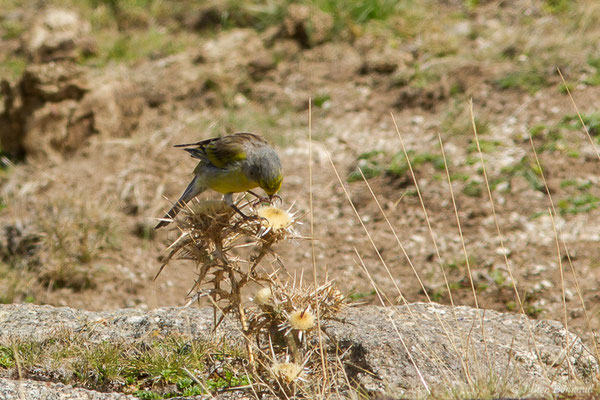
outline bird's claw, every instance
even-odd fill
[[[247,192],[249,193],[256,197],[257,200],[253,203],[253,206],[256,206],[262,203],[267,203],[272,204],[273,200],[273,199],[277,199],[281,204],[282,200],[282,199],[280,195],[276,194],[269,196],[261,196],[250,190]]]
[[[268,222],[268,219],[264,217],[255,214],[247,216],[244,218],[248,221],[257,221],[261,223],[264,221]]]
[[[281,202],[282,204],[282,197],[280,195],[276,194],[272,195],[270,200],[273,201],[273,199],[278,200],[280,204]]]
[[[267,198],[259,197],[258,199],[253,202],[252,206],[255,208],[261,204],[267,202],[268,202],[268,200]]]
[[[254,208],[255,207],[261,204],[265,203],[269,204],[273,204],[273,200],[277,200],[281,203],[282,202],[282,198],[278,195],[272,195],[274,196],[266,197],[257,197],[257,199],[253,204]]]

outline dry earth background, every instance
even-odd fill
[[[155,282],[166,241],[177,233],[151,229],[169,205],[188,184],[195,162],[173,145],[239,131],[261,132],[278,146],[284,165],[283,204],[304,215],[309,211],[308,170],[308,101],[312,98],[314,213],[318,274],[332,276],[353,301],[376,303],[373,289],[354,252],[359,252],[375,282],[393,303],[399,302],[397,287],[408,302],[427,300],[411,268],[356,168],[361,167],[434,302],[450,303],[440,266],[444,268],[455,304],[475,305],[437,135],[443,140],[479,307],[518,312],[513,286],[504,255],[509,261],[528,316],[564,321],[560,264],[564,273],[566,310],[570,328],[592,343],[579,293],[585,302],[593,330],[599,329],[600,225],[599,156],[600,114],[597,110],[600,87],[600,3],[593,1],[350,1],[342,7],[328,0],[244,2],[138,1],[0,1],[0,75],[2,79],[0,130],[3,169],[0,173],[0,302],[36,302],[98,311],[126,307],[149,308],[182,305],[195,277],[194,266],[184,262],[171,264]],[[311,243],[278,245],[289,274],[312,280]],[[501,247],[471,126],[469,102],[471,98],[505,250]],[[394,115],[413,165],[441,257],[437,255],[390,113]],[[328,160],[329,152],[363,221],[395,279],[391,280],[357,219]],[[555,222],[560,237],[560,257],[544,184],[528,138],[532,138],[557,211]],[[587,139],[556,69],[560,67],[592,137]],[[564,247],[568,248],[580,288],[579,292]],[[309,217],[305,216],[301,234],[309,235]]]

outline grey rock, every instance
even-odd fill
[[[31,400],[53,400],[57,399],[66,400],[136,400],[140,398],[134,396],[117,393],[112,393],[98,392],[59,383],[44,382],[29,380],[16,380],[0,378],[0,400],[24,399]],[[202,395],[190,397],[175,397],[171,399],[220,400],[250,400],[256,398],[238,390],[216,395]],[[272,400],[273,396],[266,396],[264,400]]]
[[[569,344],[569,359],[572,370],[583,382],[592,378],[598,371],[598,363],[576,335],[567,332],[558,321],[532,320],[522,315],[503,313],[487,310],[479,310],[465,306],[451,307],[434,304],[415,303],[405,306],[384,308],[371,306],[347,310],[340,322],[334,321],[328,322],[324,328],[329,336],[339,343],[339,351],[346,354],[342,358],[350,367],[347,372],[351,378],[355,378],[368,390],[396,396],[406,395],[407,391],[426,391],[425,384],[431,389],[442,387],[457,387],[470,379],[474,381],[488,379],[492,376],[504,379],[515,388],[533,385],[532,392],[546,393],[565,391],[571,382],[565,348],[566,339]]]
[[[434,304],[415,303],[407,306],[349,308],[339,315],[339,319],[324,321],[329,355],[341,358],[349,379],[358,383],[368,392],[375,395],[409,396],[424,392],[428,389],[435,390],[441,387],[459,387],[470,382],[487,382],[492,376],[508,387],[520,388],[530,385],[530,393],[547,394],[573,388],[569,372],[585,385],[599,370],[597,361],[575,334],[567,332],[560,322],[529,319],[522,315],[479,310],[464,306],[452,307]],[[213,311],[209,308],[163,308],[147,311],[129,309],[101,312],[93,312],[47,306],[25,305],[0,305],[0,343],[15,340],[43,341],[68,330],[83,334],[91,342],[153,340],[164,335],[179,334],[199,338],[224,338],[241,343],[240,329],[235,322],[226,318],[213,335]],[[7,393],[18,384],[13,381],[0,381],[0,395]],[[86,397],[90,392],[76,390],[71,398],[129,398],[125,397]],[[39,391],[56,390],[59,394],[66,386],[48,384]],[[31,390],[37,386],[32,382],[18,383]],[[42,394],[25,398],[53,398]],[[568,341],[569,354],[564,349]]]
[[[39,400],[61,399],[70,400],[121,400],[138,399],[135,397],[118,393],[103,393],[70,386],[59,383],[41,382],[29,380],[15,380],[0,378],[0,400],[18,399]]]
[[[64,330],[85,334],[88,340],[92,342],[112,341],[130,342],[150,337],[158,337],[170,334],[181,334],[194,337],[210,338],[212,334],[213,320],[213,314],[212,309],[181,308],[162,308],[149,311],[144,311],[137,309],[125,309],[112,311],[94,312],[80,310],[64,307],[41,306],[26,304],[17,304],[13,305],[1,305],[0,310],[0,341],[15,339],[19,340],[42,341],[55,336]],[[236,335],[237,330],[228,320],[224,320],[217,332],[218,336],[229,336]]]

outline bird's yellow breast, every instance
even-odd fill
[[[259,186],[258,183],[247,178],[245,174],[240,170],[228,171],[222,174],[210,177],[208,180],[208,187],[213,190],[224,194],[242,192],[253,189]]]

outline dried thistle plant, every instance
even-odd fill
[[[291,356],[294,365],[311,370],[317,369],[321,361],[315,348],[318,346],[317,311],[321,320],[332,319],[345,306],[345,298],[340,291],[335,288],[334,282],[328,280],[318,288],[297,286],[292,283],[283,284],[278,279],[273,279],[268,288],[263,288],[257,291],[253,299],[256,307],[250,310],[248,320],[248,328],[251,335],[255,338],[260,354],[273,354],[273,365],[287,365]],[[289,374],[273,373],[273,366],[270,374],[278,379],[280,387],[285,387],[291,383]],[[277,359],[285,358],[282,362]],[[298,378],[302,375],[296,374]]]
[[[345,297],[335,287],[333,281],[327,281],[316,289],[311,287],[298,287],[293,284],[283,284],[276,279],[272,279],[269,288],[262,288],[255,294],[254,301],[257,307],[251,310],[249,317],[249,329],[257,341],[259,348],[264,348],[267,342],[264,338],[266,334],[276,346],[287,347],[296,363],[303,362],[309,340],[316,327],[316,314],[318,309],[321,320],[331,318],[343,308]]]
[[[254,371],[258,372],[258,367],[262,366],[262,379],[275,379],[284,392],[291,393],[287,388],[295,385],[296,378],[300,378],[305,367],[309,368],[313,363],[317,323],[317,310],[321,319],[330,318],[344,306],[344,297],[334,286],[331,280],[316,288],[298,286],[294,283],[282,283],[277,276],[277,272],[267,273],[264,268],[257,268],[267,255],[271,254],[283,268],[281,261],[273,249],[273,245],[281,241],[300,238],[295,226],[299,223],[294,213],[271,205],[262,205],[244,201],[236,205],[247,217],[243,217],[221,201],[192,201],[174,222],[175,230],[178,234],[167,249],[167,254],[157,276],[172,259],[192,260],[196,263],[197,275],[188,295],[191,300],[209,296],[215,308],[215,327],[219,324],[226,314],[233,313],[239,319],[246,341],[249,360]],[[245,310],[241,292],[251,281],[263,286],[254,294],[254,307]],[[287,364],[301,366],[297,373],[285,374]],[[222,312],[220,319],[216,321],[217,308]],[[291,356],[293,363],[288,362]]]
[[[238,204],[238,208],[249,215],[245,218],[238,214],[230,207],[219,201],[194,201],[188,205],[174,222],[179,235],[167,249],[168,253],[155,279],[173,258],[195,261],[197,268],[197,276],[188,295],[192,299],[210,295],[213,302],[223,313],[215,326],[219,324],[224,316],[231,312],[236,312],[245,335],[249,333],[241,291],[250,282],[271,282],[271,275],[264,273],[259,273],[256,268],[266,255],[272,252],[272,246],[277,242],[297,236],[293,227],[296,222],[294,215],[287,211],[271,206],[262,206],[257,208],[249,202]],[[243,247],[250,248],[245,257],[235,256],[232,250]],[[248,346],[250,360],[253,361],[253,353]]]

